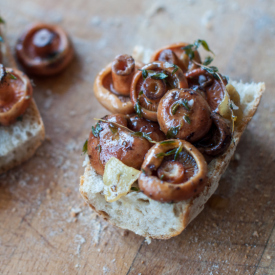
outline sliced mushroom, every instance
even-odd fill
[[[29,105],[31,101],[32,95],[33,90],[29,78],[25,74],[20,71],[16,69],[6,68],[2,65],[0,65],[0,125],[8,126],[9,125],[16,122],[25,112]]]
[[[90,134],[88,142],[88,153],[92,167],[95,169],[98,174],[103,175],[105,165],[111,157],[115,157],[121,161],[126,165],[134,168],[139,170],[143,162],[145,154],[146,154],[150,147],[149,142],[144,138],[132,135],[129,129],[127,129],[127,117],[120,114],[103,117],[107,122],[99,121]]]
[[[200,193],[204,188],[207,181],[207,164],[203,156],[193,145],[186,141],[182,140],[167,140],[153,146],[146,155],[142,167],[142,172],[139,177],[138,183],[141,190],[144,194],[153,199],[162,202],[176,202],[189,199]]]
[[[208,134],[201,140],[196,144],[196,146],[199,150],[201,152],[211,156],[216,156],[222,154],[227,150],[230,145],[232,137],[231,130],[230,126],[228,124],[223,117],[222,117],[218,114],[214,113],[213,112],[211,116],[213,121],[213,125]]]
[[[182,48],[188,45],[188,43],[186,43],[180,42],[163,47],[154,52],[152,56],[151,57],[150,62],[157,61],[166,61],[170,63],[174,64],[180,67],[183,72],[185,72],[189,70],[193,70],[199,66],[191,62],[188,56]],[[198,51],[194,51],[194,59],[197,63],[201,63],[200,55],[199,55]]]
[[[197,92],[189,89],[173,89],[168,92],[161,100],[158,107],[157,116],[158,120],[161,130],[165,133],[168,138],[174,138],[185,139],[191,142],[197,141],[203,137],[208,132],[210,128],[212,123],[211,116],[211,111],[209,106],[205,99]]]
[[[130,90],[130,82],[132,81],[133,75],[138,69],[142,67],[142,64],[137,62],[135,63],[131,57],[126,55],[118,56],[113,62],[105,67],[96,77],[94,84],[94,93],[99,102],[108,110],[113,113],[128,114],[134,113],[134,107],[131,101],[129,96]],[[120,95],[121,91],[124,91],[124,95]],[[125,63],[123,68],[122,63]],[[115,89],[118,87],[119,91]],[[127,88],[129,90],[126,92]]]
[[[175,67],[171,64],[167,62],[156,61],[148,64],[143,67],[141,71],[136,72],[133,79],[131,89],[131,99],[132,103],[135,107],[136,112],[141,116],[152,121],[157,121],[157,109],[160,101],[162,97],[166,94],[168,90],[175,88],[187,88],[188,86],[186,79],[181,69],[175,71]]]
[[[66,68],[73,59],[74,53],[72,45],[66,32],[60,26],[41,23],[37,23],[26,29],[17,42],[16,49],[17,58],[28,73],[43,76],[48,76],[58,74]]]
[[[157,142],[162,141],[166,138],[164,133],[161,131],[158,123],[154,122],[148,120],[143,118],[139,118],[138,115],[133,115],[135,116],[131,116],[128,121],[128,127],[135,132],[142,132],[148,134],[152,140],[157,141]]]

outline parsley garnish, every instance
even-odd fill
[[[203,64],[203,65],[208,66],[213,60],[214,59],[210,56],[207,56],[204,61]]]
[[[135,133],[131,133],[131,135],[141,137],[146,139],[147,140],[152,143],[156,143],[158,142],[153,141],[149,134],[142,132],[133,132]]]
[[[143,94],[143,91],[141,90],[140,89],[139,96]]]
[[[141,106],[140,105],[139,99],[137,99],[137,102],[134,107],[135,110],[138,115],[139,118],[142,118]]]
[[[192,44],[186,45],[188,46],[182,47],[182,48],[188,56],[191,61],[194,58],[195,54],[194,52],[200,47],[198,46],[202,46],[206,51],[210,52],[214,55],[213,51],[210,49],[206,41],[204,40],[198,39]]]
[[[84,143],[82,150],[83,153],[86,154],[88,149],[88,138]]]
[[[99,137],[100,130],[101,132],[103,129],[98,122],[96,125],[96,127],[93,127],[92,125],[92,132],[95,137]]]
[[[146,79],[148,75],[148,71],[144,69],[142,71],[142,75],[143,79]]]
[[[191,123],[190,117],[186,114],[185,114],[184,119],[188,124],[192,124]]]
[[[161,80],[166,78],[169,76],[162,72],[159,73],[156,73],[150,76],[152,79],[161,79]]]
[[[179,68],[177,65],[173,64],[174,69],[175,68],[172,72],[173,75]]]
[[[16,80],[17,78],[15,75],[10,72],[8,72],[7,75],[10,79]]]
[[[168,139],[173,138],[177,135],[179,131],[181,126],[176,126],[178,127],[173,127],[169,128],[168,132],[167,132],[166,136]]]
[[[180,99],[171,106],[171,111],[174,116],[176,112],[179,107],[179,106],[183,106],[184,107],[189,111],[190,111],[190,107],[188,105],[188,101],[185,99]]]
[[[208,66],[210,67],[204,66],[201,67],[210,74],[214,76],[214,78],[218,80],[220,79],[218,75],[219,71],[217,67],[213,66]]]

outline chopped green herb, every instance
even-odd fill
[[[96,148],[99,152],[100,154],[101,150],[101,145],[99,143],[96,147]]]
[[[191,123],[190,117],[186,114],[185,114],[184,119],[188,124],[192,124]]]
[[[203,64],[203,65],[208,66],[213,60],[214,59],[210,56],[207,56],[204,61]]]
[[[177,149],[176,147],[175,149],[173,149],[169,151],[164,153],[165,152],[163,152],[156,154],[157,159],[158,158],[167,156],[172,155],[175,153],[176,153]]]
[[[153,141],[149,134],[142,132],[133,132],[135,133],[131,133],[131,135],[141,137],[146,139],[147,140],[152,143],[156,143],[158,142]]]
[[[219,80],[218,72],[219,72],[218,68],[214,66],[208,66],[210,67],[203,66],[202,68],[210,74],[214,76],[215,79]]]
[[[183,148],[182,145],[182,144],[177,148],[174,158],[175,162],[176,161]]]
[[[96,127],[93,127],[92,125],[92,132],[95,137],[99,137],[100,130],[101,132],[103,129],[98,122],[96,125]]]
[[[86,154],[88,149],[88,138],[84,143],[82,150],[83,153]]]
[[[141,190],[137,187],[131,187],[131,190],[134,191],[139,191]]]
[[[112,123],[109,124],[110,131],[111,129],[112,134],[116,134],[118,130],[117,126]]]
[[[10,79],[16,80],[17,78],[15,75],[10,72],[8,72],[7,75]]]
[[[168,77],[169,76],[162,72],[158,73],[156,73],[150,76],[152,79],[164,79]]]
[[[205,50],[212,53],[214,55],[213,51],[211,50],[210,49],[206,41],[204,40],[199,39],[194,42],[195,49],[199,49],[198,48],[201,44]]]
[[[142,75],[143,79],[146,79],[148,75],[148,71],[144,69],[142,71]]]
[[[146,174],[146,171],[145,170],[141,168],[142,173]]]
[[[177,65],[173,64],[174,69],[175,68],[172,72],[173,75],[176,71],[177,73],[177,71],[179,68]]]
[[[143,94],[143,91],[141,90],[140,89],[139,96]]]
[[[178,127],[173,127],[169,128],[168,132],[167,132],[166,136],[168,139],[173,138],[177,135],[179,131],[181,126],[176,126]]]
[[[164,178],[164,174],[163,173],[160,177],[160,181],[161,180]]]
[[[171,106],[171,111],[174,116],[177,110],[178,110],[179,106],[183,106],[184,107],[189,111],[190,111],[190,107],[188,105],[188,101],[185,99],[180,99]]]
[[[5,24],[5,20],[1,17],[0,18],[0,24]]]
[[[139,118],[142,118],[141,106],[140,105],[139,99],[137,99],[137,102],[134,107],[135,110],[138,115]]]
[[[161,145],[170,144],[174,143],[176,141],[172,140],[168,140],[160,142]]]

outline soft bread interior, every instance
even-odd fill
[[[194,198],[189,200],[171,204],[158,202],[151,199],[142,193],[133,191],[116,201],[111,203],[106,202],[103,193],[103,183],[102,176],[98,175],[91,166],[87,155],[84,162],[85,172],[80,181],[80,192],[87,203],[102,216],[113,224],[122,228],[130,230],[142,236],[151,238],[164,239],[168,239],[181,233],[184,229],[203,209],[206,202],[217,188],[221,176],[225,171],[236,148],[242,134],[247,124],[251,119],[255,112],[260,101],[261,96],[265,89],[265,83],[246,83],[231,81],[231,84],[236,88],[240,95],[242,107],[244,114],[243,120],[240,126],[235,130],[233,140],[230,146],[224,154],[211,161],[208,166],[208,183],[204,191]]]

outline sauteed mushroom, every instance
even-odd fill
[[[17,58],[28,73],[37,75],[46,76],[54,75],[59,73],[66,68],[73,58],[73,47],[65,31],[60,26],[41,23],[37,23],[29,27],[21,36],[17,41],[16,50]]]
[[[133,79],[131,89],[131,100],[133,104],[138,115],[150,120],[153,121],[157,121],[157,109],[160,101],[162,97],[166,94],[168,90],[175,88],[187,88],[188,86],[186,79],[181,69],[177,68],[176,67],[176,71],[174,65],[167,62],[156,61],[148,64],[143,67],[141,71],[136,72]]]
[[[101,104],[108,110],[113,113],[130,114],[134,112],[134,107],[129,97],[130,91],[130,87],[132,79],[134,74],[138,68],[142,67],[141,63],[136,63],[132,57],[128,55],[121,55],[117,56],[113,62],[105,67],[97,76],[94,83],[94,92],[96,97]]]
[[[148,120],[143,118],[139,118],[138,115],[133,115],[135,116],[131,116],[129,119],[128,127],[132,130],[136,132],[143,132],[148,134],[152,140],[156,141],[158,142],[163,140],[166,138],[164,133],[160,130],[159,124]]]
[[[90,134],[88,142],[88,153],[92,167],[95,169],[98,174],[103,175],[105,165],[111,157],[115,157],[121,161],[126,165],[132,167],[136,169],[140,169],[144,159],[145,154],[146,154],[150,147],[149,142],[144,138],[132,135],[129,129],[127,129],[127,118],[125,115],[117,114],[115,115],[111,115],[104,117],[104,120],[109,121],[107,122],[99,121]]]
[[[184,43],[180,42],[182,43],[177,43],[169,45],[165,47],[161,48],[156,51],[155,51],[150,60],[151,62],[159,60],[160,61],[166,61],[170,63],[174,64],[178,66],[182,69],[183,73],[189,70],[193,70],[199,66],[191,62],[188,56],[182,48],[190,44]],[[198,51],[194,51],[194,58],[193,60],[199,63],[201,63],[200,55],[199,55]]]
[[[189,89],[173,89],[168,92],[160,101],[158,108],[157,115],[158,121],[160,125],[161,130],[165,133],[168,138],[174,137],[187,140],[191,142],[197,141],[203,137],[208,132],[210,128],[212,123],[211,116],[211,111],[209,106],[204,98],[197,92],[193,90]]]
[[[153,146],[146,155],[142,167],[142,173],[141,173],[138,181],[139,187],[144,194],[153,199],[162,202],[176,202],[189,199],[202,191],[207,181],[207,164],[203,156],[193,145],[186,141],[182,140],[167,140]]]
[[[196,144],[200,152],[204,153],[211,156],[216,156],[221,154],[225,152],[228,148],[231,142],[231,129],[227,122],[218,114],[214,113],[213,112],[211,116],[213,121],[213,125],[208,134],[201,140]]]
[[[32,87],[29,78],[24,74],[20,71],[16,69],[6,68],[2,65],[0,65],[0,125],[7,126],[15,122],[20,116],[24,114],[30,103],[32,95]]]

